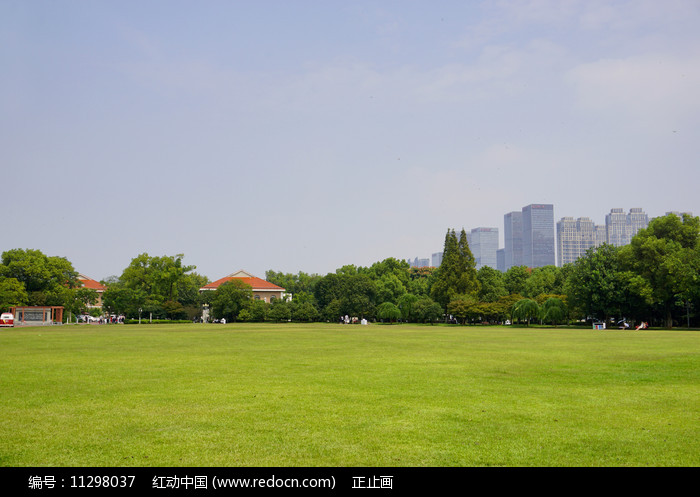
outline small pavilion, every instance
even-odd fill
[[[62,324],[64,307],[62,306],[18,306],[10,308],[14,318],[14,326],[29,325],[43,325]]]

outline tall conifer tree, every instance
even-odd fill
[[[442,263],[435,273],[435,280],[431,288],[431,297],[445,308],[455,296],[464,294],[477,295],[479,288],[474,257],[468,245],[466,233],[462,228],[459,241],[454,230],[448,229],[445,239]]]
[[[480,289],[480,284],[478,280],[478,275],[476,269],[476,261],[469,247],[466,232],[462,229],[458,245],[459,249],[459,265],[460,275],[457,287],[457,293],[476,296]]]

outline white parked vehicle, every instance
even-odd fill
[[[14,325],[14,318],[13,314],[9,313],[2,313],[0,316],[0,327],[13,327]]]

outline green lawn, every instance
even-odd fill
[[[346,326],[331,324],[72,326],[0,330],[0,466],[698,466],[700,462],[700,331],[602,331],[565,329],[394,325]]]

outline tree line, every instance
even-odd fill
[[[79,312],[96,302],[98,297],[96,291],[84,288],[78,279],[79,275],[67,259],[54,256],[47,256],[38,250],[30,249],[13,249],[3,252],[0,262],[0,310],[4,312],[15,306],[25,305],[40,306],[62,306],[70,312]]]
[[[277,299],[270,303],[254,299],[250,287],[236,280],[223,284],[215,291],[198,291],[210,281],[195,271],[196,267],[183,264],[183,254],[172,256],[150,256],[145,253],[135,257],[121,275],[106,278],[102,302],[104,312],[137,318],[145,312],[151,319],[197,319],[206,304],[215,318],[231,321],[337,321],[345,315],[377,321],[434,323],[447,320],[463,324],[512,322],[557,324],[584,320],[646,322],[665,327],[697,324],[696,310],[700,295],[700,221],[698,217],[670,215],[653,220],[624,247],[605,245],[590,250],[575,262],[562,267],[550,266],[535,268],[516,266],[503,273],[487,266],[478,269],[467,242],[466,232],[448,229],[445,237],[442,264],[437,268],[414,268],[406,261],[388,257],[367,267],[346,265],[329,274],[286,273],[269,270],[265,273],[266,280],[286,289],[292,299]],[[84,312],[98,300],[95,292],[81,287],[71,263],[64,258],[47,256],[36,250],[15,249],[3,253],[0,268],[0,308],[5,310],[14,305],[62,305],[74,314]]]
[[[548,266],[537,268],[513,266],[504,273],[487,266],[478,269],[467,242],[466,232],[448,229],[445,238],[442,264],[437,268],[410,268],[407,262],[389,259],[367,267],[345,266],[334,273],[324,276],[282,274],[270,270],[266,275],[268,280],[288,289],[302,291],[314,303],[320,319],[330,320],[344,313],[387,321],[432,322],[447,319],[464,324],[513,322],[558,324],[571,322],[600,321],[614,324],[623,319],[631,323],[647,322],[657,326],[698,325],[696,311],[700,298],[700,218],[670,214],[653,220],[646,229],[640,230],[629,245],[618,247],[606,244],[589,250],[574,263],[562,267]]]

